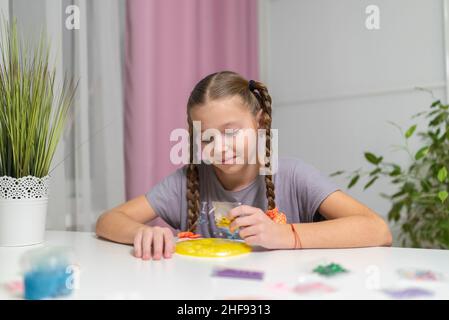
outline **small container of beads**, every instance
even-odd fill
[[[242,204],[239,202],[226,202],[212,201],[213,210],[214,214],[214,220],[217,228],[219,232],[219,236],[223,238],[232,239],[237,239],[241,240],[238,229],[233,232],[232,233],[230,229],[230,225],[232,221],[229,216],[230,211],[234,208],[239,206]]]
[[[77,269],[74,252],[70,248],[64,247],[45,247],[28,251],[21,257],[21,264],[24,280],[24,298],[30,300],[46,299],[66,296],[72,293],[76,282],[75,278]]]

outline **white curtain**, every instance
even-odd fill
[[[123,202],[125,198],[124,182],[123,123],[123,97],[122,82],[123,40],[125,0],[13,0],[9,0],[9,12],[17,18],[25,36],[35,37],[40,25],[44,28],[52,41],[53,53],[58,69],[57,77],[61,80],[65,72],[75,76],[79,81],[77,93],[72,115],[54,158],[51,173],[52,179],[47,228],[60,230],[92,231],[97,218],[102,212]],[[71,30],[66,28],[65,21],[70,14],[66,13],[66,7],[74,4],[80,10],[80,28]]]
[[[9,14],[9,0],[0,0],[0,17],[2,17],[2,15],[8,16]]]

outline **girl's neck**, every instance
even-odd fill
[[[248,164],[243,167],[240,171],[233,173],[225,173],[213,166],[215,172],[217,177],[225,189],[229,191],[239,191],[243,189],[252,183],[256,179],[259,174],[259,164]]]

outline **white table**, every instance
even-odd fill
[[[238,298],[293,299],[390,299],[380,289],[392,287],[416,287],[428,289],[434,292],[432,299],[449,299],[449,251],[399,248],[376,248],[317,250],[293,250],[258,251],[242,256],[225,259],[207,259],[188,257],[175,254],[172,259],[156,261],[143,261],[132,256],[132,247],[101,240],[91,233],[54,231],[48,231],[43,245],[29,247],[11,248],[0,247],[0,299],[16,298],[5,288],[4,284],[20,278],[19,257],[32,248],[43,246],[68,246],[75,250],[80,268],[79,288],[68,298],[79,299],[215,299]],[[224,266],[265,271],[264,281],[234,279],[211,277],[213,266]],[[311,281],[319,281],[338,289],[331,293],[298,294],[284,290],[275,289],[276,283],[286,283],[290,286]],[[445,280],[436,282],[403,280],[397,273],[397,269],[410,267],[429,269],[444,274]],[[339,263],[351,272],[326,279],[310,271],[319,264],[330,262]]]

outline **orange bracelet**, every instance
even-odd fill
[[[290,224],[292,231],[294,235],[295,240],[294,249],[300,248],[299,249],[303,248],[301,243],[300,238],[294,226],[294,224]],[[299,246],[298,248],[298,244],[299,242]]]
[[[286,215],[278,210],[277,206],[276,208],[269,210],[266,211],[266,215],[273,221],[276,223],[285,224],[287,223]]]

